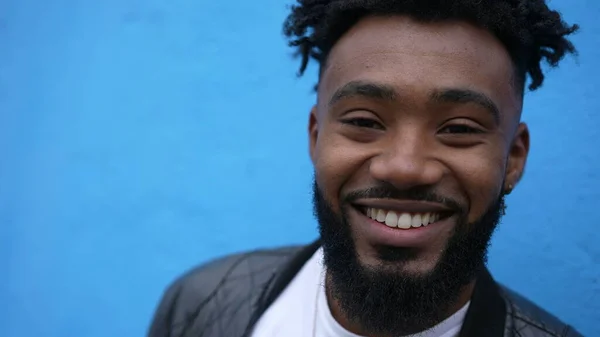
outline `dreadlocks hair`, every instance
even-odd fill
[[[524,90],[527,74],[531,79],[529,89],[533,91],[543,85],[544,75],[541,66],[543,60],[552,67],[556,67],[561,59],[568,53],[576,54],[575,47],[566,37],[579,29],[578,25],[569,25],[563,21],[560,14],[556,11],[549,9],[544,0],[344,0],[297,0],[297,4],[291,6],[291,12],[284,23],[283,31],[289,45],[296,49],[296,56],[301,56],[301,64],[298,75],[300,76],[304,73],[311,58],[318,62],[321,74],[328,55],[337,40],[359,20],[368,15],[407,15],[422,22],[436,22],[448,20],[458,20],[465,21],[486,29],[497,37],[503,43],[513,62],[519,86]]]

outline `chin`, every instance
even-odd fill
[[[427,256],[421,251],[410,248],[388,247],[379,246],[371,248],[369,252],[362,252],[357,249],[357,255],[359,263],[364,267],[370,269],[376,269],[386,273],[418,278],[430,276],[434,271],[440,262],[441,258],[441,253],[437,256]]]

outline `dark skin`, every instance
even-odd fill
[[[350,224],[360,264],[375,266],[381,263],[370,241],[363,236],[362,216],[355,206],[341,203],[347,193],[375,186],[377,182],[386,182],[401,190],[427,186],[440,195],[457,201],[468,210],[469,223],[478,219],[502,192],[510,190],[517,184],[524,170],[529,148],[529,134],[526,124],[519,122],[522,103],[521,90],[515,82],[513,63],[503,45],[487,31],[463,22],[421,23],[402,16],[364,18],[353,27],[334,45],[320,79],[317,104],[311,111],[309,123],[310,154],[315,169],[317,183],[334,209],[348,209]],[[425,274],[431,271],[439,260],[453,229],[452,224],[438,229],[435,239],[419,247],[417,256],[401,266],[406,273]],[[328,303],[334,316],[342,326],[355,333],[365,335],[369,334],[346,319],[331,296]],[[446,315],[449,316],[465,304],[471,296],[474,282],[465,288],[458,301]]]

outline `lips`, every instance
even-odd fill
[[[419,247],[424,248],[434,245],[442,237],[446,237],[456,222],[457,211],[439,203],[408,201],[385,199],[365,199],[354,202],[352,205],[354,224],[358,236],[370,245],[397,247]]]

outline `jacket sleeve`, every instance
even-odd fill
[[[236,275],[245,271],[243,268],[234,272],[233,267],[243,265],[236,262],[241,261],[240,256],[230,255],[197,266],[175,279],[162,295],[149,327],[147,337],[180,337],[186,335],[194,327],[201,330],[209,328],[205,320],[214,320],[214,313],[223,310],[216,305],[221,302],[214,301],[217,291],[221,294],[220,300],[225,300],[224,294],[229,293],[223,289],[230,274]],[[238,289],[239,282],[234,282],[233,288]],[[195,337],[203,336],[194,332]]]
[[[287,262],[290,253],[296,250],[288,250],[234,254],[218,258],[193,268],[176,279],[165,291],[156,309],[148,330],[147,337],[218,336],[238,336],[247,329],[258,294],[265,287],[272,278],[274,268]]]
[[[571,326],[567,326],[565,329],[565,332],[560,336],[567,337],[583,337],[583,335],[582,335],[572,327]]]
[[[147,336],[150,337],[173,337],[173,333],[172,333],[174,313],[181,289],[182,288],[180,282],[175,282],[164,292],[152,319]]]

